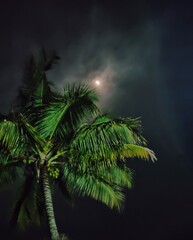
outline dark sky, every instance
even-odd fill
[[[55,49],[62,58],[59,64],[49,76],[49,80],[61,86],[66,82],[76,82],[85,81],[92,84],[92,80],[98,77],[102,80],[103,87],[98,89],[101,96],[101,107],[115,116],[142,116],[144,134],[149,141],[149,147],[155,151],[159,161],[153,164],[137,160],[130,160],[130,165],[136,172],[134,188],[128,192],[124,211],[120,214],[107,208],[101,204],[89,199],[77,199],[74,209],[67,205],[60,194],[56,194],[55,201],[57,222],[61,232],[65,232],[74,240],[104,240],[108,239],[135,240],[140,239],[147,240],[180,240],[193,239],[192,217],[193,213],[193,162],[192,158],[193,114],[193,22],[191,1],[112,1],[66,1],[62,0],[32,1],[18,1],[0,0],[0,27],[1,31],[0,48],[0,112],[7,112],[17,93],[22,77],[22,71],[26,58],[32,53],[36,54],[40,48]],[[8,227],[6,219],[8,213],[7,209],[11,203],[9,191],[0,192],[1,205],[0,214],[0,226],[2,239],[42,239],[46,229],[33,228],[21,236]]]

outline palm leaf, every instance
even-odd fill
[[[27,104],[31,103],[31,106],[42,106],[43,104],[48,102],[51,97],[51,92],[49,84],[45,72],[51,69],[59,58],[56,54],[55,52],[47,52],[43,49],[42,49],[38,58],[35,58],[33,55],[26,64],[23,79],[23,84],[20,88],[19,90],[19,94],[17,98],[17,102],[23,107]]]
[[[83,156],[83,158],[91,158],[97,161],[103,160],[104,162],[111,163],[118,159],[122,159],[130,157],[139,157],[145,159],[151,159],[152,161],[156,160],[154,153],[149,149],[143,146],[139,146],[139,144],[146,143],[145,139],[141,136],[140,129],[140,121],[137,119],[112,119],[106,116],[98,116],[90,125],[88,124],[81,127],[76,133],[71,143],[71,154],[77,158]]]
[[[0,144],[4,146],[9,149],[14,148],[19,144],[20,140],[20,133],[19,128],[17,123],[11,120],[9,120],[5,118],[0,123]]]
[[[96,200],[100,201],[108,206],[108,207],[113,208],[121,209],[122,204],[124,200],[124,194],[122,193],[122,189],[120,186],[109,183],[103,179],[96,176],[97,175],[89,174],[81,174],[75,173],[71,171],[66,167],[64,169],[64,178],[66,182],[68,187],[72,192],[77,193],[82,196],[88,196]]]
[[[131,131],[134,143],[137,144],[141,144],[145,145],[147,141],[146,140],[142,135],[142,131],[141,122],[140,118],[113,118],[109,117],[106,115],[101,115],[103,116],[98,116],[92,123],[92,125],[96,125],[101,124],[113,122],[117,124],[122,124],[126,125],[129,130]]]
[[[132,143],[136,143],[132,133],[125,123],[117,123],[109,118],[109,120],[105,119],[105,121],[96,121],[90,125],[85,125],[80,128],[76,133],[72,141],[71,146],[72,152],[83,156],[87,155],[91,155],[95,159],[116,159],[119,154],[119,152],[125,144]]]
[[[94,103],[96,101],[97,97],[94,91],[89,89],[87,86],[77,86],[71,85],[73,86],[67,86],[64,90],[63,96],[59,98],[55,99],[55,101],[51,103],[45,108],[43,112],[43,116],[40,120],[37,125],[39,130],[44,137],[49,137],[50,140],[53,136],[61,139],[65,136],[72,132],[73,132],[77,129],[84,119],[95,114],[100,111]]]
[[[110,166],[105,166],[98,163],[93,164],[93,162],[87,159],[76,161],[64,163],[64,181],[70,191],[74,193],[77,193],[82,196],[88,196],[102,202],[111,208],[115,208],[120,209],[123,203],[124,197],[123,188],[132,188],[132,175],[133,175],[132,171],[128,168],[124,162],[118,164],[120,165],[115,164]]]
[[[28,150],[38,146],[42,148],[46,145],[44,140],[37,131],[29,122],[27,118],[24,115],[20,114],[15,116],[10,116],[6,119],[0,122],[0,146],[5,149],[9,152],[9,154],[21,155],[25,155],[25,151],[30,151]]]
[[[35,175],[28,175],[25,179],[22,185],[20,190],[16,191],[19,192],[17,200],[12,210],[11,216],[10,218],[10,222],[14,227],[14,225],[18,225],[21,229],[24,229],[31,224],[34,223],[39,225],[41,221],[41,218],[43,214],[43,198],[41,195],[40,187],[38,183],[37,182]]]
[[[131,188],[132,186],[132,179],[133,173],[128,167],[124,166],[124,167],[113,165],[114,166],[106,167],[100,167],[95,169],[96,172],[95,173],[97,172],[97,176],[103,179],[109,183],[110,184],[116,185],[122,187]]]
[[[44,71],[47,71],[52,69],[60,58],[55,51],[46,51],[43,47],[40,52],[39,58],[40,60],[40,65]]]
[[[121,151],[120,150],[121,154],[119,154],[123,157],[129,158],[127,157],[133,157],[131,158],[135,157],[147,160],[149,160],[149,159],[153,161],[153,162],[157,160],[157,159],[154,152],[150,149],[146,147],[136,145],[132,144],[125,144]]]
[[[21,135],[24,138],[25,142],[32,146],[32,147],[37,148],[37,147],[41,149],[39,150],[43,149],[46,143],[46,142],[39,133],[35,127],[30,124],[28,120],[24,115],[20,114],[19,116],[19,120]]]

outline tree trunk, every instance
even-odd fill
[[[49,230],[50,230],[51,240],[56,240],[60,239],[55,219],[54,211],[53,206],[52,197],[50,188],[48,175],[46,166],[43,166],[41,170],[42,170],[42,182],[44,195],[46,211],[47,215]]]

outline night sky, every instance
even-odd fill
[[[154,150],[158,159],[156,163],[146,162],[136,159],[128,159],[129,165],[135,172],[135,181],[134,188],[126,193],[125,209],[120,213],[111,210],[100,203],[90,199],[77,198],[74,207],[69,206],[57,190],[54,200],[57,221],[60,232],[64,232],[70,236],[71,240],[118,240],[180,240],[193,239],[193,162],[192,157],[193,111],[193,7],[190,1],[156,1],[152,0],[118,1],[113,0],[103,1],[69,1],[60,0],[32,1],[0,0],[0,7],[0,112],[7,113],[17,94],[18,88],[21,83],[24,62],[32,53],[36,54],[43,47],[49,50],[56,50],[61,59],[57,67],[48,74],[48,79],[59,86],[63,86],[66,82],[85,82],[93,86],[96,79],[100,79],[101,85],[97,88],[101,98],[100,104],[104,111],[114,116],[127,117],[125,116],[142,117],[144,135],[148,140],[148,147]],[[0,191],[0,239],[13,239],[18,240],[33,239],[42,240],[46,234],[46,227],[33,227],[26,232],[22,234],[10,228],[8,224],[8,217],[13,189]]]

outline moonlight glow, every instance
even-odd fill
[[[98,87],[100,84],[101,84],[99,80],[96,80],[95,83]]]

